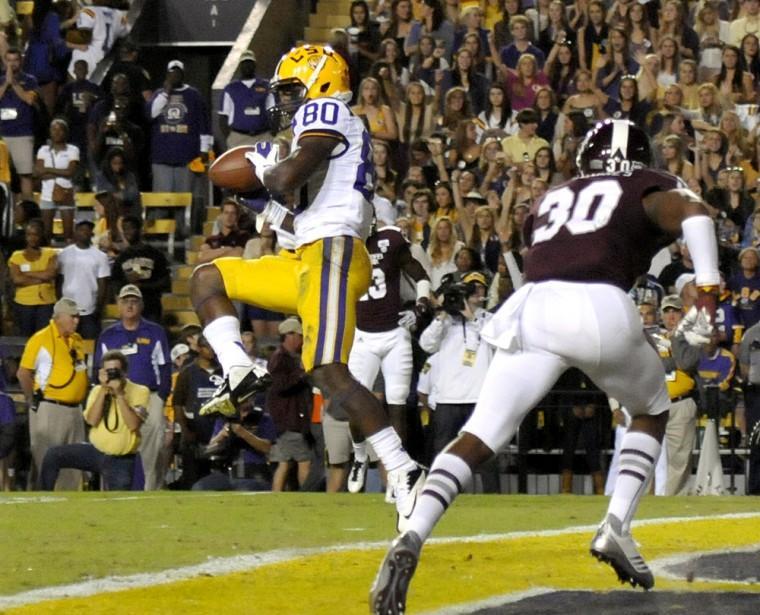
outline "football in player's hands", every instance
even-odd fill
[[[246,193],[260,189],[263,185],[252,162],[247,155],[256,153],[260,145],[268,145],[272,149],[277,148],[270,143],[251,146],[246,145],[229,149],[217,158],[208,170],[208,177],[215,186],[238,193]]]

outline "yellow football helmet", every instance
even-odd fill
[[[349,68],[345,60],[329,46],[307,44],[293,48],[281,57],[270,84],[274,100],[274,106],[269,109],[275,129],[283,129],[289,124],[296,111],[306,100],[324,97],[337,98],[346,102],[350,101],[352,94],[350,87]]]

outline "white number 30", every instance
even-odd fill
[[[573,235],[577,235],[589,233],[603,227],[608,223],[613,212],[619,204],[623,192],[618,180],[608,179],[593,182],[576,195],[568,186],[549,193],[538,209],[538,216],[548,215],[547,223],[534,230],[532,244],[536,244],[553,238],[563,226]],[[592,214],[591,207],[595,202],[599,202]]]

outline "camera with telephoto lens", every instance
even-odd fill
[[[451,274],[447,274],[443,279],[441,284],[435,293],[436,297],[442,297],[441,309],[448,314],[454,316],[459,315],[465,308],[465,302],[470,293],[469,285],[458,281]]]
[[[199,446],[195,456],[201,459],[206,459],[210,461],[214,469],[223,469],[233,461],[239,449],[236,445],[237,436],[230,432],[230,437],[224,438],[211,444]],[[248,402],[240,408],[237,415],[227,418],[224,429],[228,428],[230,424],[241,424],[247,431],[254,432],[261,419],[263,409]]]
[[[122,373],[121,369],[117,368],[107,368],[106,373],[107,381],[118,380],[122,379]]]

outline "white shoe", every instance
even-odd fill
[[[391,487],[395,496],[395,501],[397,512],[397,531],[404,532],[408,521],[415,507],[418,496],[422,489],[427,473],[426,468],[418,464],[414,463],[414,465],[399,469],[388,473],[388,482]]]
[[[350,493],[358,493],[362,491],[364,487],[366,479],[369,464],[369,460],[357,461],[355,458],[350,468],[347,483],[347,488]]]
[[[420,537],[412,530],[401,535],[393,541],[383,561],[371,588],[369,598],[370,612],[375,615],[404,615],[406,608],[406,595],[412,578],[417,566],[422,545]]]
[[[613,515],[608,514],[592,540],[590,550],[592,555],[601,561],[607,563],[614,569],[622,583],[630,583],[633,587],[640,586],[647,591],[654,586],[654,576],[645,561],[638,551],[635,543],[629,533],[622,533],[622,522]]]

